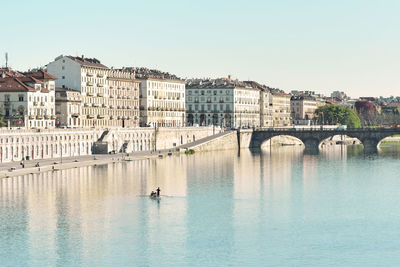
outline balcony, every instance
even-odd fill
[[[72,113],[71,116],[75,118],[79,117],[79,113]]]
[[[46,115],[43,117],[47,120],[48,120],[52,117],[50,115]]]
[[[98,72],[97,77],[102,78],[104,77],[104,74],[103,73],[99,73]]]
[[[90,115],[92,114],[88,115],[87,116],[88,119],[93,119],[94,117],[94,115]]]
[[[93,73],[89,72],[88,73],[87,71],[86,76],[91,77],[93,76]]]
[[[34,106],[37,106],[38,104],[37,100],[36,102],[35,100],[33,103]]]
[[[42,106],[45,106],[45,102],[40,102],[41,107]]]
[[[84,107],[91,107],[91,104],[89,103],[84,103]]]
[[[30,120],[35,119],[35,116],[33,115],[29,115],[29,119],[32,119]]]
[[[98,82],[97,87],[103,87],[105,85],[101,83],[99,83]]]
[[[104,93],[98,93],[97,96],[99,97],[103,97],[104,95]]]
[[[94,96],[94,93],[92,92],[87,92],[86,95],[89,96]]]
[[[104,115],[97,115],[97,119],[104,119]]]
[[[86,82],[86,86],[93,86],[93,82],[88,82],[90,81]]]
[[[36,119],[39,120],[43,119],[43,115],[36,115]]]

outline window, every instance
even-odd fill
[[[62,79],[65,79],[65,76],[62,76]]]
[[[24,101],[24,96],[22,95],[17,96],[19,97],[19,101],[22,102]]]
[[[65,66],[62,66],[62,70],[65,70]]]

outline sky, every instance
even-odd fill
[[[396,0],[249,0],[245,1],[237,0],[224,1],[216,0],[189,1],[177,0],[164,1],[151,0],[143,1],[129,0],[97,1],[87,0],[52,1],[42,0],[1,1],[0,65],[5,66],[5,52],[9,53],[9,66],[21,71],[45,65],[61,54],[96,58],[109,67],[139,66],[155,68],[175,74],[183,78],[224,77],[230,75],[241,80],[253,80],[289,92],[293,90],[310,90],[328,95],[335,90],[344,91],[352,97],[365,96],[400,96],[400,1]]]

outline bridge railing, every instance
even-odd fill
[[[297,131],[295,132],[311,131],[315,132],[316,131],[321,131],[342,132],[356,132],[354,131],[361,132],[359,131],[366,132],[387,132],[400,133],[400,128],[350,128],[344,129],[336,127],[335,128],[323,126],[317,128],[315,127],[304,128],[284,127],[286,128],[275,127],[271,128],[259,127],[254,128],[254,131],[267,131],[290,132]]]

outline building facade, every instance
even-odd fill
[[[56,125],[59,127],[63,127],[78,128],[82,127],[81,120],[82,108],[81,103],[82,105],[82,98],[80,92],[65,88],[56,88],[55,98],[56,100],[55,109],[56,107]]]
[[[290,101],[291,111],[291,115],[293,120],[311,120],[313,119],[315,115],[315,111],[317,108],[317,102],[315,98],[310,96],[292,96]]]
[[[109,126],[120,127],[139,127],[139,95],[140,81],[135,79],[135,72],[123,70],[118,70],[110,69],[107,74],[107,85],[109,92]]]
[[[273,127],[273,110],[271,105],[272,103],[272,95],[270,90],[266,88],[263,88],[260,92],[260,127]]]
[[[81,117],[81,123],[82,127],[90,127],[94,126],[105,127],[109,126],[109,112],[108,105],[109,94],[106,83],[107,79],[108,68],[95,58],[91,58],[66,56],[59,56],[52,62],[47,65],[47,71],[58,78],[56,82],[56,86],[62,88],[68,88],[80,92],[82,100]]]
[[[185,81],[182,80],[174,75],[168,73],[142,68],[129,68],[135,71],[137,80],[140,80],[140,126],[154,126],[156,125],[162,127],[180,127],[184,126],[185,116]]]
[[[271,92],[270,106],[272,110],[272,126],[275,127],[280,127],[287,126],[291,125],[291,120],[290,103],[291,95],[284,93],[280,91],[275,90]]]
[[[42,128],[55,126],[55,79],[57,78],[41,70],[36,72],[26,73],[22,76],[16,77],[8,77],[0,78],[0,108],[4,117],[4,119],[10,127]]]
[[[218,125],[224,127],[254,127],[260,125],[260,90],[256,87],[248,83],[238,81],[228,77],[229,78],[211,79],[199,79],[188,81],[187,87],[186,108],[187,106],[186,119],[188,125]]]

